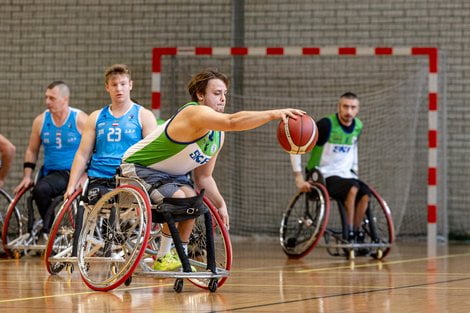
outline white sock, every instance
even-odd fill
[[[160,243],[160,247],[157,254],[157,258],[163,257],[164,256],[169,253],[172,245],[173,241],[172,237],[162,233],[161,241]]]

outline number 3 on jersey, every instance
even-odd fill
[[[121,128],[117,128],[118,127],[114,128],[109,128],[109,131],[107,135],[107,141],[110,142],[119,142],[121,139]]]

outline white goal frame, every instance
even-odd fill
[[[305,56],[315,57],[328,56],[351,57],[367,56],[388,57],[399,56],[424,57],[428,58],[428,132],[427,137],[428,141],[427,196],[427,234],[428,254],[435,254],[437,243],[437,212],[438,208],[437,197],[439,185],[437,180],[438,164],[438,60],[438,48],[434,47],[337,47],[333,46],[325,47],[309,47],[288,46],[284,47],[157,47],[152,50],[152,109],[156,116],[160,118],[161,94],[161,58],[166,55],[173,56],[179,55],[194,56],[258,56],[262,57],[275,56]]]

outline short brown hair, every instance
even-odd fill
[[[66,83],[62,81],[58,80],[56,81],[54,81],[47,86],[47,89],[50,90],[54,89],[57,86],[62,96],[70,97],[70,90]]]
[[[218,71],[218,69],[205,69],[192,77],[192,78],[188,84],[187,88],[192,101],[198,101],[197,93],[205,93],[209,80],[214,79],[219,79],[224,82],[228,90],[229,86],[229,78],[224,74]]]
[[[106,69],[105,74],[105,84],[107,84],[111,76],[118,75],[126,75],[130,78],[128,79],[131,80],[131,72],[127,65],[123,64],[115,64]]]

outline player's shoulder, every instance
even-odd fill
[[[213,109],[205,105],[201,105],[195,102],[191,102],[186,104],[181,107],[180,108],[177,113],[179,115],[183,115],[192,116],[196,115],[205,114],[214,111]]]
[[[360,119],[356,117],[355,119],[355,123],[356,127],[361,128],[363,127],[363,123]]]
[[[34,118],[33,123],[33,124],[38,123],[42,123],[44,120],[46,116],[46,115],[50,115],[49,112],[49,110],[45,110],[39,114]]]

